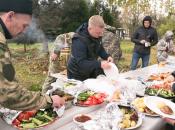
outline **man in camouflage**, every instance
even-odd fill
[[[22,33],[29,24],[31,22],[32,8],[32,0],[1,0],[0,3],[0,105],[7,108],[15,110],[26,110],[37,109],[46,108],[51,106],[55,107],[59,107],[64,104],[64,100],[58,96],[52,96],[52,97],[45,95],[43,95],[39,92],[32,92],[27,90],[18,84],[18,83],[15,79],[15,71],[11,61],[10,54],[8,46],[6,42],[6,39],[10,39],[17,36],[18,34]]]
[[[162,62],[166,62],[167,58],[168,58],[168,53],[172,53],[171,52],[175,53],[175,48],[173,42],[173,35],[174,35],[172,31],[167,31],[162,39],[160,40],[159,41],[157,45],[157,59],[159,63]]]
[[[70,46],[72,42],[72,39],[74,35],[74,32],[71,32],[67,33],[58,35],[55,41],[54,40],[54,45],[52,51],[50,53],[50,58],[49,63],[50,63],[49,65],[48,76],[47,76],[42,88],[42,93],[46,93],[47,91],[47,90],[51,89],[51,88],[50,84],[56,81],[56,78],[52,77],[51,74],[58,73],[59,73],[61,68],[66,69],[67,60],[68,60],[70,53]]]

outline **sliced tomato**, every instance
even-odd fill
[[[29,120],[30,117],[27,113],[23,112],[19,114],[17,118],[19,121],[25,120]]]
[[[93,96],[92,103],[94,105],[98,104],[98,99],[97,99],[94,97]]]
[[[92,102],[93,101],[88,100],[84,102],[84,105],[93,105]]]
[[[16,119],[14,120],[13,120],[12,124],[16,126],[18,126],[22,123],[17,119]]]
[[[89,96],[91,97],[88,97],[87,101],[91,101],[93,97],[94,96]]]
[[[33,117],[36,113],[38,111],[34,110],[30,110],[32,111],[25,111],[25,113],[29,115],[31,117]]]
[[[98,104],[100,104],[104,102],[104,100],[105,99],[101,98],[99,99],[98,100]]]

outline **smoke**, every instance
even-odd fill
[[[45,35],[43,31],[40,29],[38,24],[37,24],[38,22],[36,18],[34,18],[33,17],[32,22],[29,27],[26,31],[27,38],[36,42],[42,43],[42,52],[47,53],[49,52],[48,45],[48,40]]]
[[[48,53],[48,40],[45,35],[43,31],[40,29],[37,19],[33,17],[32,20],[31,24],[29,26],[24,33],[23,33],[12,40],[12,41],[17,43],[18,44],[28,44],[26,45],[37,43],[42,43],[42,52],[44,52]]]
[[[42,31],[37,23],[38,23],[37,19],[36,18],[32,18],[32,21],[30,25],[26,30],[24,33],[25,37],[26,35],[26,40],[28,40],[28,43],[35,42],[44,42],[48,41],[48,40],[45,35],[43,31]]]

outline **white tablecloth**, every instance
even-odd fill
[[[66,111],[63,116],[63,117],[56,121],[51,125],[46,128],[40,129],[43,130],[71,130],[75,125],[72,121],[73,116],[80,113],[88,113],[92,114],[97,110],[103,107],[104,107],[104,103],[103,105],[88,107],[80,107],[74,106]],[[150,66],[133,71],[131,71],[121,74],[122,78],[123,77],[137,78],[138,76],[143,78],[147,78],[150,74],[163,72],[174,71],[175,69],[175,67],[167,65],[163,67],[158,67],[158,65],[156,64],[151,66]],[[165,123],[161,118],[157,117],[158,118],[149,117],[145,117],[144,121],[141,127],[135,130],[160,130]],[[7,124],[1,119],[0,120],[0,130],[14,130],[16,129]]]

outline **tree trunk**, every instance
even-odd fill
[[[26,53],[27,52],[26,43],[24,43],[24,52]]]

